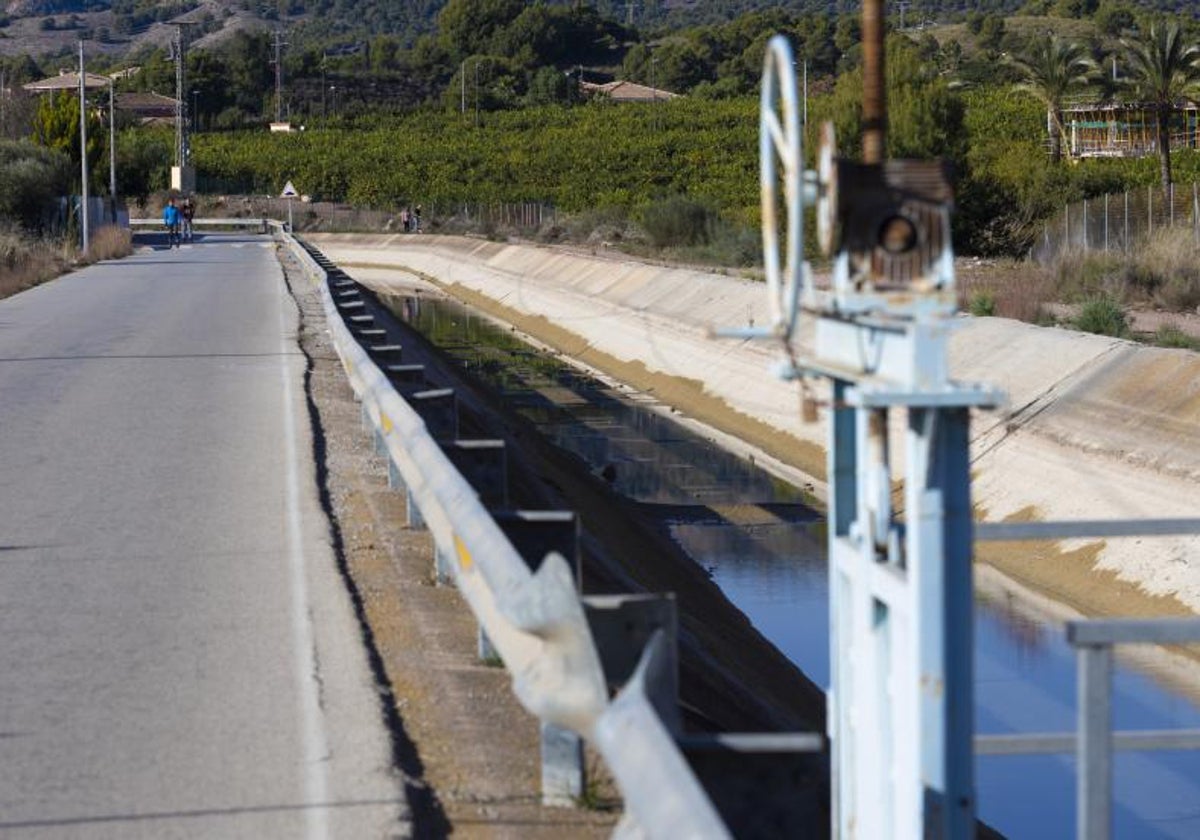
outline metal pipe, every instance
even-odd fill
[[[884,68],[885,58],[883,0],[863,0],[862,37],[864,91],[863,100],[863,132],[862,139],[863,161],[868,164],[883,163],[886,140],[886,98]]]

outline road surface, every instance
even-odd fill
[[[303,381],[305,362],[296,343],[297,314],[268,238],[254,235],[205,235],[179,249],[144,249],[128,259],[90,267],[0,302],[0,801],[0,837],[392,838],[409,835],[406,803],[357,622],[337,567],[318,493]]]

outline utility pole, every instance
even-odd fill
[[[283,39],[283,33],[277,29],[273,34],[274,58],[272,62],[275,69],[275,122],[282,122],[282,97],[283,67],[281,57],[282,48],[289,43]]]
[[[176,98],[175,109],[176,135],[175,164],[172,169],[171,188],[183,192],[192,192],[195,187],[194,169],[190,166],[186,114],[185,76],[186,70],[186,27],[191,24],[184,22],[176,22],[177,32],[173,47],[174,59],[176,63]]]
[[[86,77],[84,59],[83,42],[81,39],[78,43],[79,57],[80,134],[81,170],[81,217],[82,251],[86,254],[89,249],[88,188],[88,180],[86,124]]]

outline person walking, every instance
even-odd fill
[[[194,217],[195,205],[190,198],[184,198],[181,211],[182,225],[182,237],[184,241],[192,242],[193,234],[192,222]]]
[[[168,199],[168,202],[163,211],[163,222],[168,232],[168,248],[178,246],[179,242],[179,234],[180,214],[179,209],[175,203],[174,197]]]

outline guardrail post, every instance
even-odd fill
[[[689,764],[725,823],[736,837],[800,837],[809,835],[828,818],[825,812],[824,761],[819,755],[824,740],[818,733],[759,733],[739,734],[686,735],[678,741]]]
[[[494,515],[495,520],[519,554],[524,558],[532,571],[536,571],[547,554],[556,552],[566,559],[577,582],[581,578],[580,537],[580,524],[578,516],[572,511],[538,511],[517,510],[513,511],[497,511]]]
[[[542,722],[540,726],[540,740],[542,805],[556,807],[569,807],[575,805],[583,794],[586,784],[586,770],[582,737],[574,732],[551,723]]]
[[[482,503],[490,509],[503,508],[508,505],[507,454],[503,440],[451,440],[443,443],[442,448],[451,462],[459,472],[477,492]],[[520,554],[520,546],[515,546]]]
[[[1084,644],[1077,647],[1079,721],[1077,755],[1077,775],[1079,811],[1077,818],[1077,837],[1081,840],[1110,840],[1110,828],[1112,781],[1111,687],[1112,669],[1112,648],[1106,644]]]
[[[410,488],[406,488],[406,515],[408,527],[413,530],[425,530],[426,525],[421,513],[415,497]]]
[[[424,365],[420,364],[393,364],[385,366],[384,372],[388,375],[390,381],[395,385],[426,385]]]
[[[675,736],[683,730],[678,701],[678,626],[677,609],[674,593],[585,596],[582,601],[609,689],[622,687],[633,675],[651,638],[660,630],[664,635],[663,655],[667,657],[662,667],[647,675],[647,695],[667,729]]]
[[[436,440],[443,441],[456,439],[458,435],[458,421],[457,402],[453,389],[433,389],[420,387],[398,389],[409,404],[422,418],[431,436]]]

